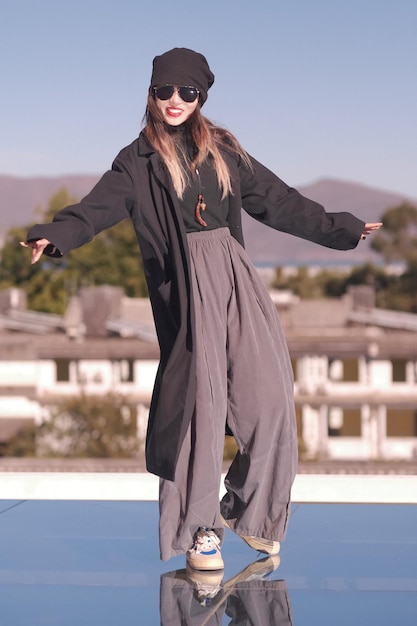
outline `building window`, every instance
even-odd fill
[[[362,437],[361,416],[361,412],[360,408],[355,408],[351,409],[338,407],[329,407],[328,414],[328,437]]]
[[[355,382],[359,381],[359,366],[358,359],[343,359],[343,382]]]
[[[329,361],[329,376],[330,380],[344,382],[359,382],[359,363],[358,359],[354,358],[352,359],[335,359]]]
[[[55,363],[56,367],[56,382],[70,382],[70,359],[56,359]]]
[[[392,359],[392,382],[406,382],[406,371],[407,361],[404,359]]]
[[[121,382],[134,382],[134,359],[125,359],[120,362],[120,378]]]
[[[417,409],[387,409],[386,414],[386,431],[387,437],[417,437]]]

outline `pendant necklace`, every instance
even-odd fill
[[[206,210],[206,204],[204,201],[204,197],[202,193],[201,180],[199,171],[196,167],[195,173],[196,172],[198,178],[200,191],[199,191],[196,205],[195,206],[195,215],[198,223],[203,227],[207,227],[207,224],[201,215],[201,212]]]

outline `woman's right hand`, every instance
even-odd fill
[[[27,242],[19,242],[22,247],[32,248],[32,252],[31,263],[32,264],[36,263],[40,258],[42,256],[43,252],[47,246],[51,243],[49,240],[43,238],[41,239],[35,240]]]

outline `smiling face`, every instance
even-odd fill
[[[172,126],[178,126],[185,122],[197,108],[198,102],[198,97],[192,102],[186,102],[181,98],[177,89],[175,89],[174,92],[170,98],[166,100],[161,100],[157,97],[155,97],[155,102],[165,122]]]

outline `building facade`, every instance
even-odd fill
[[[417,456],[417,316],[375,309],[370,294],[358,289],[337,300],[300,301],[289,294],[273,294],[284,328],[294,369],[294,388],[298,430],[305,458],[315,459],[376,460],[415,460]],[[81,290],[79,297],[73,299],[64,318],[26,311],[24,295],[16,289],[0,293],[0,445],[23,425],[48,419],[48,408],[55,400],[83,393],[100,395],[115,391],[136,404],[138,436],[144,438],[152,389],[158,365],[159,353],[148,299],[127,299],[120,289],[105,286]]]

